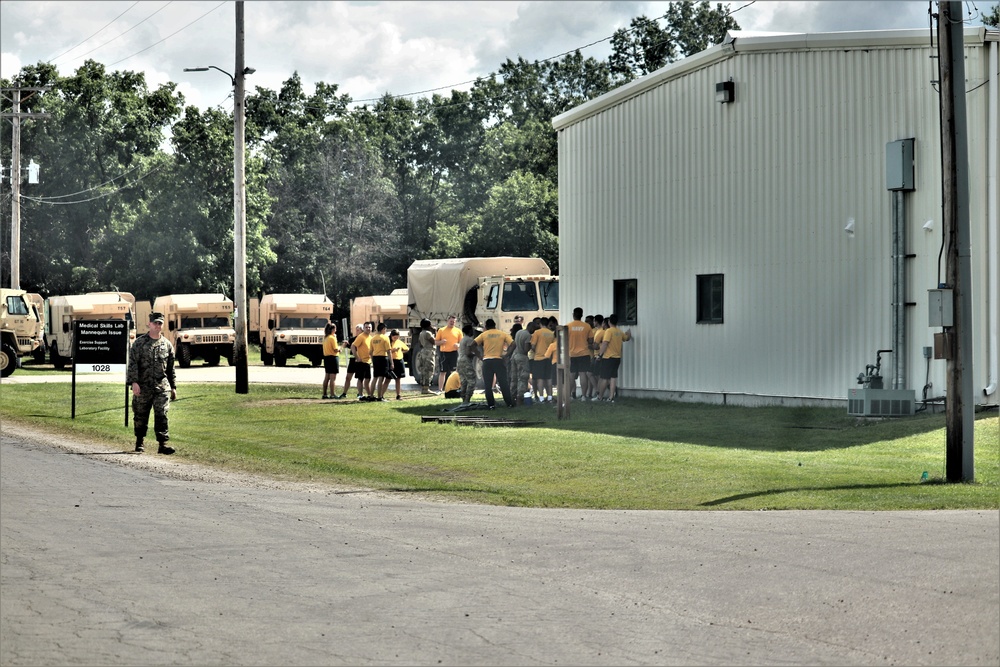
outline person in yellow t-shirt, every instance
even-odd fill
[[[463,335],[461,330],[456,325],[456,315],[449,315],[446,325],[437,330],[434,344],[438,351],[438,360],[439,370],[438,387],[439,391],[444,391],[446,376],[457,369],[458,347]]]
[[[573,309],[573,320],[567,325],[569,340],[570,373],[572,382],[570,399],[574,397],[577,377],[580,381],[580,400],[585,400],[589,392],[593,334],[591,326],[583,321],[583,310],[580,306]]]
[[[391,342],[386,333],[387,326],[381,322],[377,326],[377,333],[369,340],[372,368],[372,392],[369,396],[369,401],[385,402],[384,394],[389,384],[388,372],[391,366]]]
[[[457,371],[454,371],[449,374],[444,386],[444,398],[461,398],[461,380]]]
[[[599,351],[599,358],[601,365],[599,395],[603,395],[605,388],[609,391],[607,401],[614,402],[617,397],[617,380],[622,354],[622,343],[631,340],[631,331],[622,331],[617,328],[618,319],[616,313],[607,317],[608,327],[604,334],[601,347]]]
[[[495,321],[491,318],[485,322],[485,331],[475,338],[476,343],[482,348],[483,363],[482,368],[484,388],[489,409],[495,409],[495,400],[493,392],[494,383],[498,384],[505,403],[508,407],[515,407],[511,397],[504,359],[504,350],[514,342],[509,334],[496,328]]]
[[[533,400],[537,402],[553,401],[552,383],[553,375],[553,366],[547,355],[547,351],[555,339],[554,327],[550,325],[550,318],[541,318],[540,327],[531,335],[531,346],[533,357],[530,363],[532,380]]]
[[[370,321],[363,324],[363,330],[352,343],[351,349],[355,359],[355,376],[357,381],[358,401],[364,401],[372,400],[368,397],[372,395],[371,386],[371,361],[369,341],[372,335],[372,329]]]
[[[322,398],[325,399],[336,397],[337,390],[336,383],[336,379],[339,369],[339,345],[336,336],[336,325],[329,321],[324,328],[323,350],[324,376],[322,388],[323,393]]]
[[[591,365],[589,393],[586,397],[592,401],[598,401],[601,397],[598,392],[599,384],[599,361],[598,356],[602,338],[606,327],[606,321],[602,314],[596,314],[593,318],[593,341],[591,345]]]
[[[403,363],[404,353],[409,351],[409,346],[399,338],[400,335],[398,330],[391,330],[390,336],[392,355],[392,366],[395,377],[396,400],[401,400],[401,379],[405,374],[404,361]]]

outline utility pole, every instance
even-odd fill
[[[236,394],[249,394],[247,348],[248,350],[246,272],[246,208],[245,149],[245,71],[244,52],[244,0],[239,0],[235,3],[236,21],[236,34],[234,92],[234,276],[234,298],[237,310],[237,316],[234,321],[236,337],[234,359],[236,370]]]
[[[236,22],[235,75],[214,65],[184,68],[185,72],[214,69],[225,74],[230,78],[234,91],[234,299],[235,316],[234,325],[236,338],[234,346],[233,364],[236,370],[235,389],[238,394],[249,394],[247,355],[248,342],[247,323],[246,262],[246,205],[245,152],[245,76],[255,72],[254,68],[244,67],[244,9],[243,0],[236,0]]]
[[[947,364],[946,393],[946,479],[952,482],[974,482],[974,417],[972,359],[971,241],[969,215],[969,178],[965,84],[964,37],[961,2],[938,2],[938,47],[939,51],[943,198],[943,232],[947,247],[945,272],[947,285],[952,291],[953,310],[951,331],[946,332]]]
[[[2,89],[4,93],[12,92],[12,113],[3,113],[2,117],[10,117],[12,121],[12,157],[11,180],[12,199],[11,230],[11,265],[10,288],[15,289],[20,289],[19,265],[20,245],[20,181],[21,177],[20,144],[20,119],[25,118],[41,118],[48,117],[48,113],[20,112],[21,91],[42,92],[46,91],[48,87],[22,87],[18,84],[13,87]]]

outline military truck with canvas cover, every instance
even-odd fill
[[[37,311],[33,309],[24,290],[4,288],[0,290],[0,377],[8,377],[21,365],[21,357],[34,353],[40,343],[38,337],[38,318]]]
[[[273,365],[283,368],[289,359],[299,354],[307,358],[314,367],[322,364],[324,331],[326,324],[331,321],[334,303],[324,294],[267,294],[262,297],[259,304],[258,327],[262,361],[266,366]]]
[[[52,296],[45,301],[45,346],[48,352],[50,362],[58,370],[72,363],[74,323],[78,321],[113,320],[123,320],[128,322],[130,342],[136,338],[134,295],[127,292],[93,292],[79,295]]]
[[[468,323],[482,329],[487,319],[493,319],[500,330],[509,331],[519,314],[527,323],[537,316],[549,317],[558,313],[559,303],[558,276],[552,276],[548,265],[541,258],[519,257],[481,257],[428,260],[418,260],[412,263],[407,272],[408,308],[408,325],[411,336],[411,359],[415,359],[419,346],[420,321],[427,318],[435,329],[445,325],[449,315],[456,315],[458,328]],[[411,364],[412,372],[416,373],[415,364]]]
[[[235,334],[232,319],[234,305],[232,300],[220,293],[176,294],[156,297],[152,310],[163,314],[165,321],[162,333],[174,346],[177,364],[181,368],[189,368],[193,359],[201,359],[209,366],[217,366],[224,357],[229,365],[233,365]]]

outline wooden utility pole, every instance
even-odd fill
[[[2,115],[12,119],[12,151],[11,184],[12,197],[11,232],[11,264],[10,289],[20,289],[19,265],[20,261],[20,191],[21,169],[20,155],[21,151],[21,127],[20,122],[22,118],[43,118],[50,114],[42,113],[20,112],[21,91],[41,92],[48,91],[48,87],[22,87],[18,84],[11,88],[4,88],[3,93],[12,92],[12,113]]]
[[[242,0],[235,2],[236,22],[236,37],[234,85],[234,274],[234,297],[237,314],[234,324],[236,337],[234,355],[234,362],[236,369],[236,393],[249,394],[247,349],[248,345],[248,322],[246,280],[246,208],[245,149],[245,79],[246,71],[244,57],[244,4]]]
[[[974,481],[973,447],[974,423],[971,323],[971,253],[969,211],[969,182],[962,2],[938,2],[938,40],[941,122],[943,232],[946,246],[946,285],[952,292],[953,310],[951,328],[945,332],[947,353],[946,404],[946,476],[948,481]]]

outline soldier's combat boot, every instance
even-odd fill
[[[135,453],[144,453],[144,444],[142,438],[137,438],[135,444]]]
[[[169,446],[164,442],[159,442],[158,450],[157,454],[169,455],[174,453],[175,449]]]

